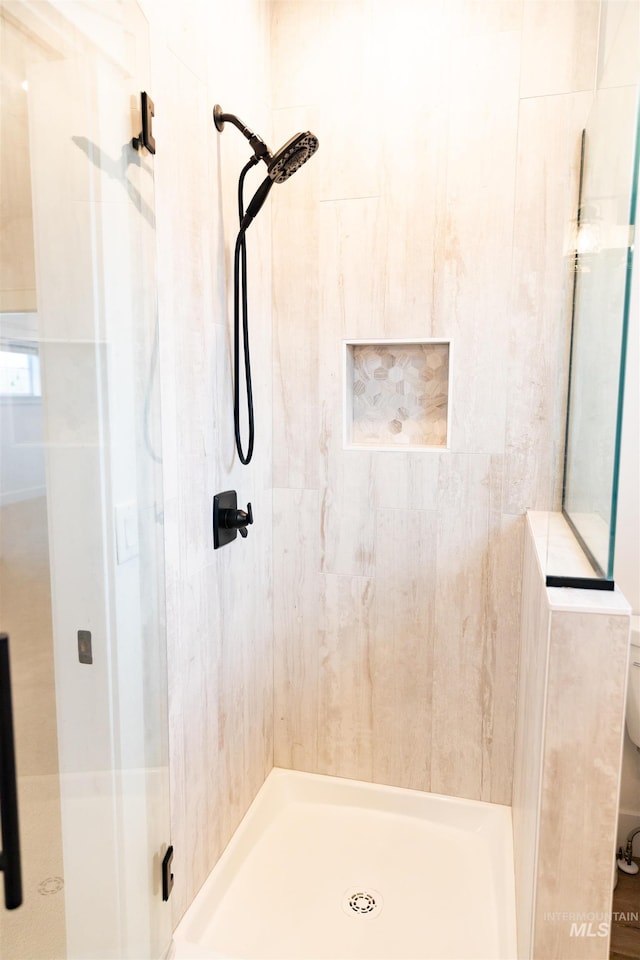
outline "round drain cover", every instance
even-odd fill
[[[46,896],[54,895],[63,889],[64,883],[63,879],[58,876],[46,878],[38,886],[39,895]]]
[[[366,917],[373,918],[377,916],[382,909],[383,903],[382,896],[378,891],[363,885],[364,886],[352,887],[343,895],[342,902],[342,908],[345,913],[353,917]]]

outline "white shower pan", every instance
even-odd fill
[[[176,930],[172,949],[175,960],[410,960],[513,960],[516,956],[511,812],[509,807],[274,768],[225,851]]]

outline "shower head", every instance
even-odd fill
[[[215,105],[213,111],[213,118],[216,129],[220,132],[224,131],[225,122],[229,122],[236,126],[249,142],[257,158],[263,160],[267,166],[269,179],[277,184],[285,181],[317,151],[319,145],[318,138],[309,131],[297,134],[284,144],[273,156],[264,141],[233,114],[224,113],[220,105]]]
[[[317,151],[319,144],[318,138],[309,131],[302,133],[298,133],[283,145],[267,163],[269,177],[276,183],[282,183],[294,173]]]
[[[213,109],[213,121],[218,132],[222,132],[227,121],[237,127],[252,147],[254,154],[244,166],[239,176],[238,189],[239,230],[236,240],[234,258],[234,425],[236,447],[241,463],[248,464],[252,458],[254,441],[253,397],[249,353],[246,238],[247,229],[264,204],[274,183],[283,183],[318,150],[318,138],[309,131],[297,134],[289,140],[273,156],[264,141],[233,114],[224,113],[220,105],[216,104]],[[239,387],[240,353],[240,333],[241,319],[244,360],[247,414],[249,427],[249,442],[247,452],[243,450],[240,426],[240,398]],[[267,176],[258,188],[245,210],[243,193],[245,176],[262,159],[267,167]]]

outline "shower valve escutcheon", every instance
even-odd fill
[[[236,491],[229,491],[213,496],[213,530],[214,550],[236,539],[237,532],[244,538],[248,536],[247,526],[253,524],[253,516],[251,503],[247,503],[247,510],[238,509]]]

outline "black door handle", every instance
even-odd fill
[[[9,657],[9,637],[5,634],[0,634],[0,810],[2,845],[0,853],[0,868],[4,873],[4,883],[5,905],[7,909],[14,909],[22,905],[22,885],[17,796],[17,787]]]

